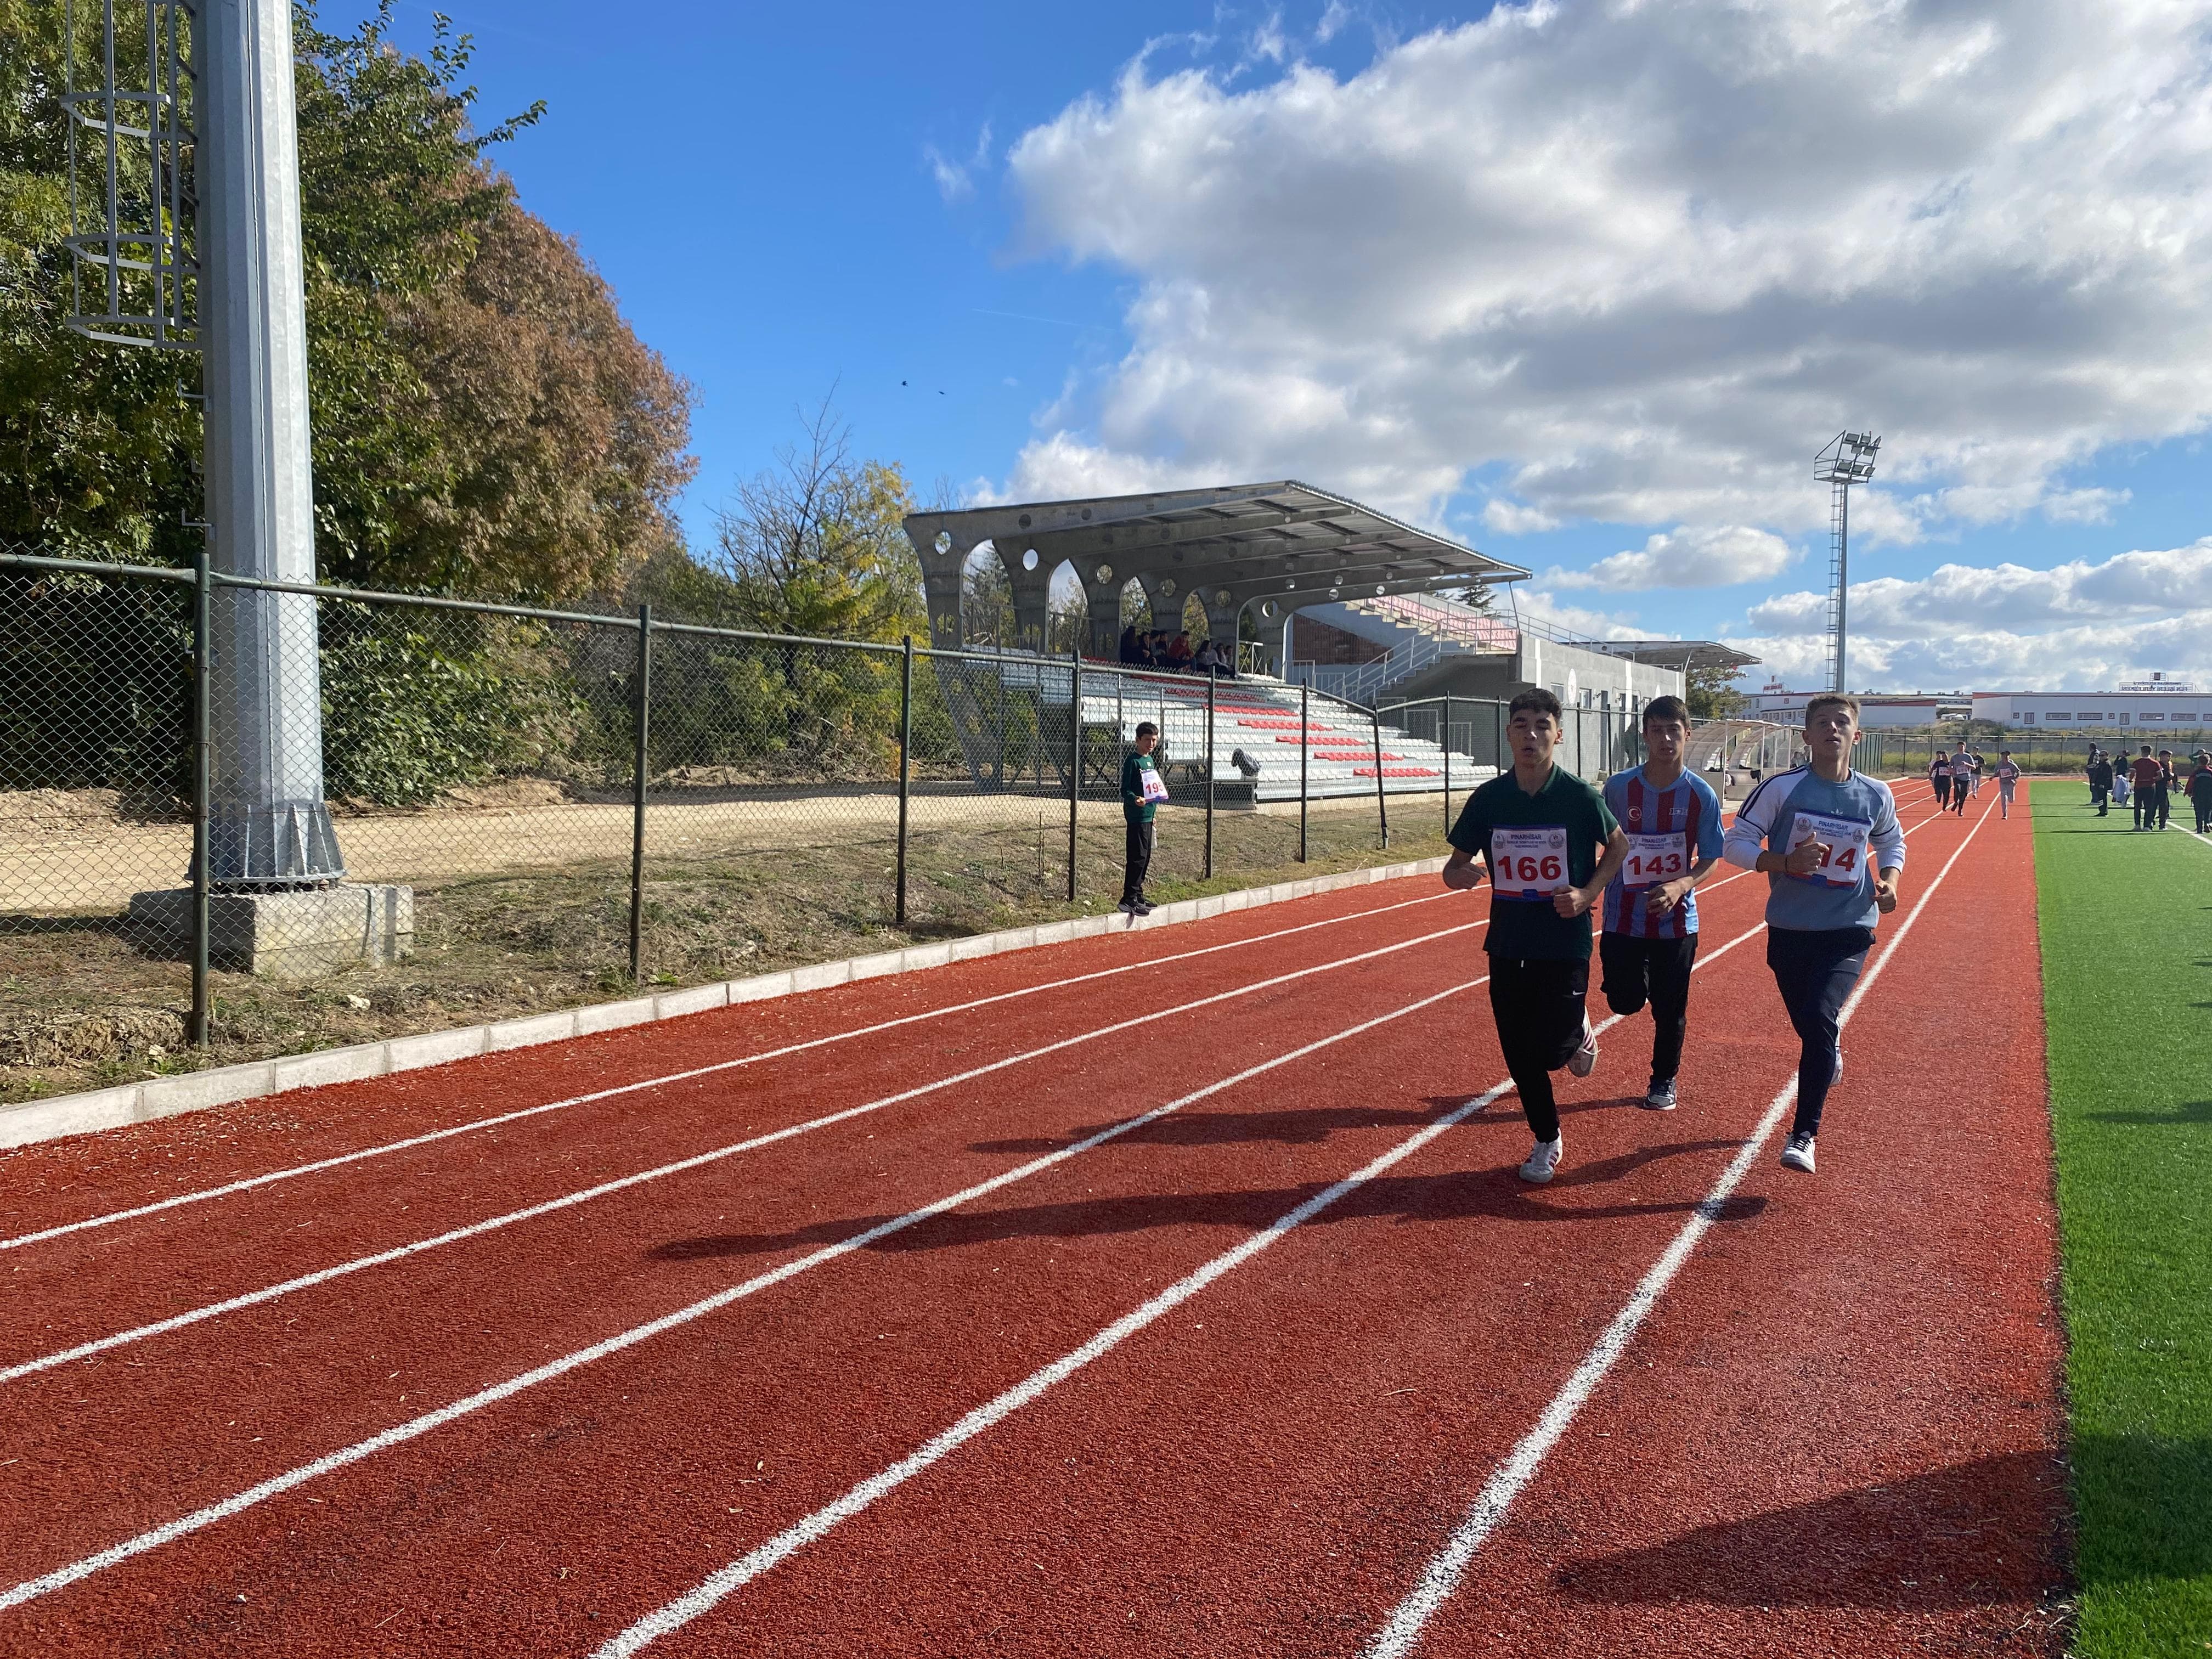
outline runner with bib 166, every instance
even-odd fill
[[[1536,1143],[1518,1173],[1532,1183],[1549,1182],[1559,1163],[1564,1146],[1549,1072],[1565,1065],[1577,1076],[1588,1076],[1596,1063],[1597,1047],[1586,1008],[1591,939],[1589,912],[1629,854],[1630,843],[1595,787],[1553,763],[1562,728],[1560,704],[1550,691],[1532,688],[1517,695],[1507,707],[1513,768],[1472,792],[1448,839],[1454,848],[1443,875],[1447,886],[1464,890],[1479,885],[1486,864],[1496,890],[1486,945],[1490,959],[1490,996],[1503,1054]]]

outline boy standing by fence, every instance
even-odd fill
[[[1721,803],[1709,785],[1682,765],[1690,730],[1687,707],[1676,696],[1662,696],[1652,700],[1641,716],[1646,759],[1639,767],[1609,777],[1602,792],[1606,805],[1627,834],[1630,847],[1620,875],[1606,888],[1600,949],[1603,995],[1613,1012],[1626,1018],[1650,1003],[1655,1024],[1650,1083],[1643,1105],[1651,1110],[1674,1110],[1691,976],[1699,937],[1694,890],[1718,865],[1723,842]]]
[[[1486,866],[1495,890],[1486,946],[1490,960],[1490,997],[1499,1041],[1536,1144],[1518,1173],[1539,1185],[1553,1178],[1564,1146],[1550,1073],[1565,1065],[1577,1076],[1588,1076],[1596,1063],[1597,1045],[1586,1010],[1591,937],[1589,913],[1627,857],[1630,844],[1597,789],[1553,763],[1563,727],[1559,702],[1550,691],[1534,687],[1516,696],[1507,708],[1513,769],[1481,785],[1470,795],[1448,839],[1454,848],[1443,875],[1446,885],[1457,890],[1476,888]]]
[[[1142,721],[1136,727],[1133,751],[1123,759],[1120,790],[1125,815],[1125,880],[1119,910],[1133,916],[1150,915],[1154,908],[1145,896],[1144,883],[1155,848],[1157,805],[1168,799],[1168,790],[1152,757],[1158,742],[1158,728],[1153,722]]]

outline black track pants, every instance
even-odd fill
[[[1549,1072],[1565,1065],[1580,1043],[1585,1023],[1589,959],[1525,959],[1492,955],[1490,998],[1506,1064],[1521,1097],[1526,1119],[1536,1139],[1548,1141],[1558,1138],[1560,1127]]]
[[[1797,1104],[1792,1133],[1818,1133],[1826,1095],[1832,1085],[1841,1009],[1859,978],[1875,935],[1870,927],[1814,930],[1769,928],[1766,956],[1792,1024],[1801,1041]]]
[[[1695,933],[1679,939],[1642,939],[1609,931],[1601,935],[1599,947],[1603,974],[1601,992],[1613,1013],[1632,1016],[1650,1003],[1655,1024],[1650,1077],[1655,1084],[1674,1079],[1679,1072],[1685,1036],[1690,979],[1698,942]]]
[[[1135,902],[1142,900],[1144,884],[1156,845],[1156,824],[1149,821],[1133,821],[1126,823],[1125,851],[1125,878],[1122,902]]]

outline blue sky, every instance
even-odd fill
[[[606,9],[560,0],[460,0],[487,118],[546,99],[547,118],[501,154],[526,204],[579,243],[613,284],[633,325],[696,389],[692,532],[831,388],[862,453],[902,462],[921,490],[1006,497],[1297,475],[1425,520],[1538,573],[1530,603],[1588,629],[1744,639],[1796,684],[1817,659],[1808,598],[1825,581],[1826,501],[1810,457],[1844,424],[1884,432],[1883,470],[1853,522],[1866,682],[1889,689],[2103,684],[2138,668],[2212,672],[2203,431],[2212,402],[2205,122],[2175,120],[2146,138],[2144,106],[2201,110],[2212,54],[2202,9],[2062,0],[1896,10],[1778,0],[1753,21],[1718,3],[1424,11],[1346,6],[653,6],[610,30]],[[427,42],[430,8],[403,0],[403,39]]]

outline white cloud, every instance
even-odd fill
[[[1018,493],[1054,494],[1060,479],[1167,465],[1178,481],[1308,475],[1432,521],[1475,467],[1500,468],[1516,508],[1554,520],[1824,529],[1827,494],[1810,479],[1810,456],[1838,427],[1870,425],[1886,436],[1880,483],[1853,501],[1857,538],[1905,542],[2033,513],[2094,523],[2114,499],[2072,487],[2066,473],[2109,444],[2185,434],[2212,420],[2212,193],[2201,185],[2212,156],[2212,0],[1537,0],[1389,46],[1348,80],[1296,60],[1270,83],[1237,89],[1201,69],[1153,76],[1146,59],[1019,139],[1009,156],[1030,252],[1109,264],[1136,276],[1129,351],[1095,397],[1020,458]]]
[[[1515,536],[1547,532],[1560,527],[1560,520],[1540,510],[1494,496],[1484,507],[1482,519],[1486,526],[1499,534]]]
[[[2008,563],[1989,567],[1944,564],[1923,579],[1881,578],[1850,584],[1848,619],[1853,634],[1887,639],[1907,639],[1952,628],[2027,630],[2089,622],[2146,623],[2212,605],[2212,536],[2188,545],[2171,550],[2129,551],[2097,563],[2077,560],[2043,571]],[[1786,631],[1803,627],[1814,617],[1825,617],[1826,594],[1799,592],[1775,596],[1753,606],[1747,620],[1754,629]]]
[[[1749,526],[1683,528],[1650,534],[1642,550],[1620,550],[1580,571],[1553,570],[1547,576],[1557,586],[1633,592],[1660,588],[1705,588],[1767,580],[1779,574],[1796,559],[1796,553],[1783,538]]]
[[[2172,668],[2212,681],[2212,537],[2179,549],[2126,552],[2100,562],[2073,562],[2049,570],[1945,564],[1919,580],[1886,578],[1851,584],[1849,609],[1850,682],[1889,690],[2108,689],[2139,668]],[[1776,596],[1750,607],[1751,636],[1729,639],[1800,683],[1825,665],[1826,594],[1802,592]]]
[[[1548,623],[1583,637],[1605,640],[1651,638],[1653,631],[1619,615],[1580,607],[1561,601],[1547,591],[1516,586],[1504,602],[1504,608],[1534,620]]]
[[[923,156],[943,200],[948,204],[962,202],[974,194],[974,175],[988,167],[992,155],[991,124],[984,122],[971,155],[963,160],[949,158],[933,144],[924,145]]]

